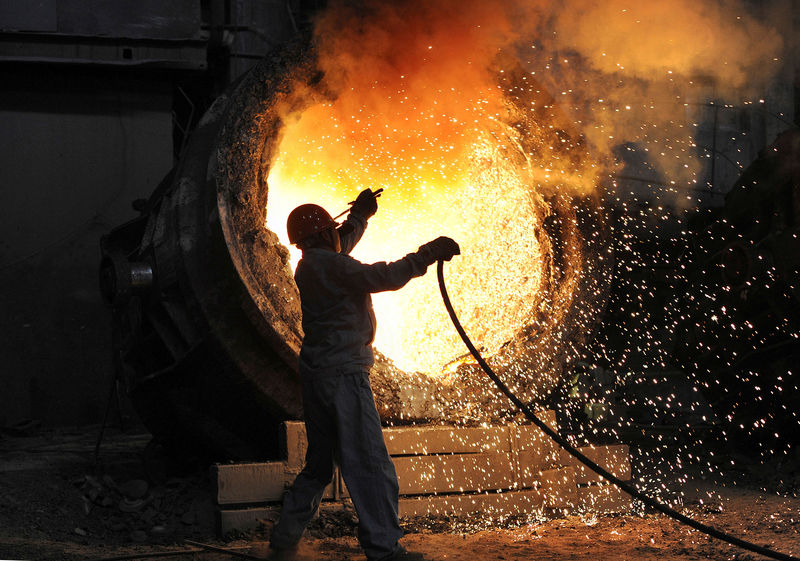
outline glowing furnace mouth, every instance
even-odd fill
[[[609,239],[596,187],[598,170],[550,96],[511,60],[495,76],[492,112],[481,102],[460,113],[472,119],[453,118],[438,139],[433,136],[446,116],[416,111],[410,103],[394,113],[350,100],[344,112],[319,75],[313,51],[306,51],[286,66],[264,64],[243,87],[248,89],[234,125],[222,133],[229,150],[220,152],[218,191],[223,228],[240,274],[261,314],[257,325],[284,353],[287,365],[296,365],[301,338],[300,307],[285,238],[285,217],[298,204],[315,201],[336,215],[362,188],[385,188],[379,210],[353,255],[364,263],[397,259],[440,234],[457,238],[464,253],[448,264],[446,274],[454,304],[467,329],[497,369],[529,403],[543,398],[557,386],[566,365],[573,360],[591,334],[605,298],[611,260],[602,258]],[[383,419],[431,418],[429,412],[415,414],[402,388],[430,384],[428,394],[444,408],[458,402],[465,406],[452,414],[463,419],[465,409],[483,410],[486,388],[471,388],[470,365],[459,363],[442,376],[442,368],[465,353],[440,301],[433,271],[397,292],[374,297],[379,329],[375,346],[389,361],[379,358],[371,377]],[[444,386],[459,394],[439,400]],[[495,96],[496,92],[515,92],[515,96]]]
[[[474,104],[469,123],[443,110],[431,116],[423,103],[398,94],[376,103],[374,90],[360,106],[351,98],[359,92],[349,92],[346,101],[322,99],[309,93],[306,85],[292,80],[303,101],[276,105],[284,120],[263,179],[269,193],[266,223],[288,247],[284,223],[291,209],[308,201],[320,204],[335,214],[364,187],[385,188],[380,207],[353,256],[364,262],[395,260],[438,235],[447,235],[459,241],[463,253],[448,265],[448,277],[459,316],[488,356],[496,355],[522,332],[542,334],[561,322],[576,288],[577,278],[563,273],[581,266],[582,252],[575,223],[555,230],[546,228],[546,220],[558,217],[574,222],[571,198],[594,190],[592,164],[564,132],[565,122],[550,103],[550,111],[533,116],[508,99],[498,99],[495,90],[472,92]],[[374,295],[378,327],[375,344],[401,370],[442,378],[443,368],[465,352],[442,307],[433,274],[412,281],[401,291]],[[431,117],[447,126],[430,128]],[[291,247],[293,266],[299,259],[299,252]],[[529,95],[541,97],[541,91],[530,88]],[[471,97],[460,92],[456,97],[462,101]]]
[[[519,164],[523,159],[493,144],[487,134],[477,138],[469,157],[470,171],[452,184],[411,186],[400,184],[385,176],[376,177],[368,186],[382,185],[387,190],[381,200],[381,207],[352,256],[367,262],[397,259],[438,235],[450,235],[461,244],[463,254],[448,265],[448,276],[456,291],[454,299],[468,326],[490,355],[512,339],[519,326],[529,324],[539,302],[546,262],[542,247],[544,205],[530,184],[528,170]],[[463,345],[450,325],[441,303],[433,273],[413,281],[401,291],[377,294],[373,296],[378,324],[375,346],[403,370],[441,376],[444,366],[463,353]],[[324,158],[326,137],[294,139],[288,132],[283,138],[279,154],[269,173],[270,202],[267,208],[267,223],[288,247],[282,224],[291,209],[304,202],[321,202],[334,212],[353,194],[346,183],[330,181],[316,185],[320,166],[333,164]],[[301,173],[306,167],[291,160],[307,158],[291,148],[299,142],[314,149],[315,161],[307,163],[315,170],[312,174]],[[356,175],[340,168],[336,171],[346,176]],[[300,258],[292,247],[293,265]]]

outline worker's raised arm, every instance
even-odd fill
[[[346,220],[339,229],[340,240],[341,244],[341,253],[349,254],[361,238],[367,225],[367,220],[377,212],[377,198],[382,190],[374,192],[369,189],[365,189],[358,196],[352,204],[351,210]]]
[[[360,214],[351,212],[346,219],[338,229],[341,246],[341,253],[345,254],[349,254],[362,237],[367,225],[367,219]]]
[[[460,254],[460,248],[454,240],[446,237],[440,237],[420,247],[417,252],[409,254],[401,259],[390,263],[380,262],[369,264],[363,264],[354,259],[346,258],[341,271],[343,284],[355,291],[373,293],[400,289],[413,278],[424,275],[428,266],[439,260],[449,260],[455,255]]]

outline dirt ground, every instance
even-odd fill
[[[0,560],[97,560],[198,548],[186,544],[186,539],[266,558],[269,523],[256,531],[220,539],[216,536],[211,484],[205,471],[174,475],[175,469],[153,453],[148,434],[113,431],[105,439],[97,465],[94,460],[95,429],[38,432],[0,435]],[[423,553],[430,561],[596,560],[626,560],[661,561],[707,559],[752,560],[763,558],[707,537],[661,515],[640,512],[613,516],[562,516],[557,513],[521,513],[509,520],[455,519],[420,519],[403,522],[407,533],[402,541],[408,549]],[[800,500],[797,464],[784,464],[767,466],[744,466],[716,480],[675,473],[656,484],[668,497],[683,493],[682,513],[742,538],[791,555],[800,556]],[[355,518],[350,512],[322,515],[309,530],[301,549],[301,559],[325,561],[364,560],[355,536]],[[235,558],[224,554],[204,551],[172,556],[167,559],[215,561]]]

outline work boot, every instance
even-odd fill
[[[398,549],[389,556],[381,559],[380,561],[428,561],[424,554],[417,552],[412,552],[407,550],[402,546],[398,546]]]
[[[296,544],[288,547],[280,547],[270,546],[268,555],[265,559],[268,561],[299,561],[302,559],[299,552],[299,545]]]

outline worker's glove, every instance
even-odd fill
[[[451,260],[453,256],[460,255],[460,249],[458,244],[452,238],[442,236],[419,247],[418,253],[424,258],[427,266],[437,261],[442,260],[447,261]]]
[[[374,193],[368,188],[361,192],[355,200],[352,205],[351,211],[367,219],[374,215],[377,211],[378,206],[377,203],[376,193]]]

